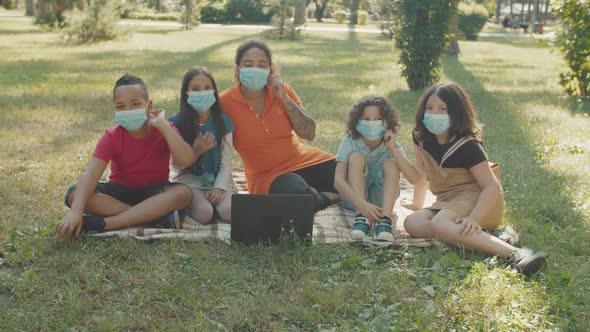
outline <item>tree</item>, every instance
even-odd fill
[[[25,2],[26,8],[26,16],[34,16],[35,14],[35,4],[34,0],[26,0],[26,4]]]
[[[120,32],[117,23],[120,15],[114,9],[111,0],[94,0],[85,13],[82,19],[74,20],[65,30],[65,34],[68,40],[80,43],[93,43],[106,40],[111,40],[117,37]]]
[[[395,0],[394,29],[394,38],[396,47],[400,54],[400,63],[402,67],[402,75],[406,80],[411,90],[418,90],[430,85],[439,79],[440,58],[445,49],[449,27],[450,18],[457,11],[457,0],[442,1],[420,0]]]
[[[274,24],[275,28],[266,31],[266,34],[269,38],[282,40],[283,39],[289,39],[294,40],[300,38],[300,31],[295,23],[290,23],[289,21],[293,13],[293,8],[296,0],[268,0],[274,14],[272,20]]]
[[[568,94],[581,96],[586,98],[590,97],[590,2],[586,1],[570,0],[554,0],[556,18],[561,22],[562,26],[557,32],[556,41],[558,48],[569,68],[569,71],[560,74],[560,83],[565,89]]]
[[[179,17],[179,21],[183,26],[183,30],[188,30],[198,26],[199,20],[198,13],[196,7],[195,0],[181,0],[181,16]]]
[[[360,4],[360,0],[352,0],[351,11],[350,23],[351,25],[355,25],[358,24],[358,12]]]
[[[306,18],[305,14],[308,1],[304,0],[295,0],[295,9],[294,20],[294,24],[299,25],[305,24]]]

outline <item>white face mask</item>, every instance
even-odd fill
[[[140,129],[148,118],[146,114],[146,108],[139,108],[135,109],[122,111],[115,111],[115,123],[120,125],[126,129],[130,131],[134,131]]]
[[[424,118],[422,122],[430,133],[437,135],[440,135],[446,132],[450,127],[450,119],[448,114],[443,114],[425,113]]]

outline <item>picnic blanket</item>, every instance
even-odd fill
[[[182,229],[163,229],[135,227],[95,234],[88,234],[87,237],[100,238],[110,237],[133,238],[139,240],[174,239],[196,241],[216,239],[230,243],[231,224],[215,221],[204,226],[188,216],[184,220]],[[346,210],[339,205],[335,204],[315,214],[313,228],[313,243],[351,243],[357,241],[350,238],[350,233],[354,217],[354,211]],[[368,245],[393,246],[411,246],[424,247],[441,244],[435,240],[410,237],[403,227],[403,221],[412,211],[402,207],[400,201],[413,199],[413,187],[402,177],[400,196],[395,205],[394,210],[398,214],[398,219],[394,233],[394,243],[374,241],[367,238],[363,242]],[[247,193],[247,189],[244,172],[239,169],[233,169],[233,177],[237,193]],[[429,206],[435,199],[429,191],[425,201],[425,206]]]

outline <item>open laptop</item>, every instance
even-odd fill
[[[231,211],[232,218],[231,231],[231,240],[247,244],[261,243],[278,243],[282,233],[293,230],[303,242],[310,243],[313,229],[314,203],[312,195],[279,194],[266,195],[244,194],[233,194],[232,198]]]

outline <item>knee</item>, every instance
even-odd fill
[[[364,168],[366,160],[364,156],[360,153],[358,152],[354,152],[352,153],[351,153],[348,159],[349,166],[354,167],[362,167]]]
[[[179,184],[174,186],[176,187],[174,189],[173,187],[175,200],[185,206],[189,205],[192,199],[193,195],[192,190],[187,186],[183,184]]]
[[[269,190],[269,193],[274,194],[305,194],[309,193],[309,186],[303,178],[297,174],[293,173],[288,173],[277,176],[271,183]]]
[[[198,222],[203,225],[207,224],[212,221],[213,215],[213,207],[209,204],[202,204],[198,206],[191,206],[190,210],[189,211],[189,215],[193,218]]]
[[[404,223],[404,228],[408,234],[412,237],[418,237],[423,233],[419,226],[420,221],[421,223],[421,218],[417,215],[414,213],[415,214],[411,214],[405,218]]]
[[[437,235],[447,231],[454,225],[453,219],[451,215],[447,213],[445,213],[445,210],[440,210],[432,219],[432,231],[434,235]]]
[[[227,223],[231,222],[231,208],[228,204],[228,206],[218,206],[216,209],[220,220]]]
[[[398,167],[393,159],[387,159],[383,161],[382,168],[383,176],[386,177],[399,177],[399,171]]]

